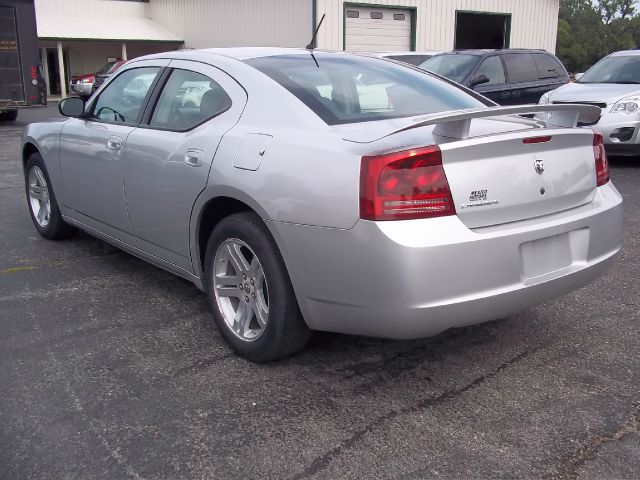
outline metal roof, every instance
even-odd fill
[[[148,18],[130,17],[121,17],[107,19],[98,17],[79,16],[66,14],[62,15],[49,12],[39,11],[37,15],[37,30],[39,39],[78,40],[146,41],[178,43],[183,43],[182,39],[160,24]]]

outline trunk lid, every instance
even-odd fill
[[[443,166],[446,173],[458,216],[467,227],[474,228],[495,225],[547,215],[577,207],[592,201],[596,188],[596,177],[593,144],[593,132],[585,129],[541,129],[498,135],[494,135],[441,144]],[[537,139],[543,137],[542,141],[525,142],[525,139]]]

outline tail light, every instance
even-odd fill
[[[597,186],[599,187],[606,184],[610,178],[608,161],[604,146],[604,141],[603,136],[595,131],[593,141],[593,146],[596,170],[597,182]]]
[[[455,215],[455,208],[447,179],[442,164],[441,150],[436,146],[422,148],[375,156],[362,157],[360,185],[360,215],[363,220],[394,220],[428,218]]]

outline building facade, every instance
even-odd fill
[[[169,49],[245,46],[305,47],[311,39],[315,25],[325,16],[317,38],[317,48],[333,50],[360,51],[445,51],[470,48],[536,48],[554,52],[557,35],[559,0],[35,0],[38,32],[49,77],[59,77],[57,82],[63,86],[70,76],[94,72],[109,59],[128,58]]]

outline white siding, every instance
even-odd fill
[[[227,47],[236,46],[263,46],[304,47],[310,42],[312,31],[312,0],[305,0],[150,0],[151,17],[175,33],[183,39],[187,48]]]
[[[399,8],[406,7],[417,7],[416,32],[416,50],[450,50],[454,48],[455,28],[455,11],[460,10],[511,14],[511,27],[510,48],[541,48],[555,53],[558,20],[559,0],[366,0],[362,1],[354,0],[346,3],[357,3],[380,4]],[[343,50],[344,20],[344,0],[317,0],[318,19],[325,13],[326,17],[320,32],[318,44],[320,48],[339,50]]]
[[[58,15],[62,15],[94,17],[98,16],[107,20],[113,18],[122,17],[149,18],[149,4],[144,2],[140,2],[109,0],[34,0],[36,13],[45,12],[49,12]]]

